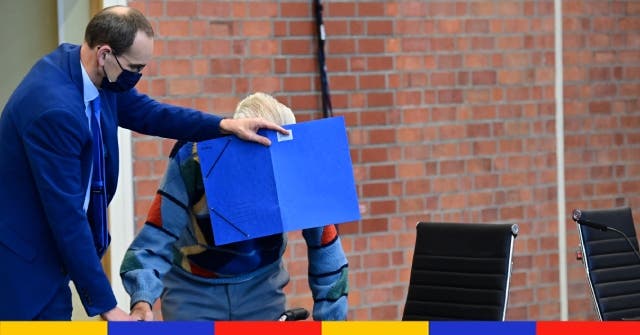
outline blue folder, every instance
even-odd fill
[[[201,142],[197,144],[207,201],[211,218],[215,244],[220,245],[289,231],[359,220],[360,214],[345,124],[343,117],[334,117],[284,126],[292,133],[287,136],[271,130],[259,130],[260,134],[269,138],[272,143],[269,147],[230,136]]]

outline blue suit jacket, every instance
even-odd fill
[[[54,51],[37,62],[10,97],[0,118],[0,263],[3,273],[0,277],[0,320],[26,320],[34,318],[51,299],[55,292],[70,279],[74,281],[86,311],[91,316],[110,310],[117,305],[109,283],[103,271],[94,246],[90,229],[83,207],[92,161],[92,140],[84,105],[79,45],[62,44]],[[116,93],[100,90],[102,105],[102,128],[105,148],[106,184],[109,202],[115,192],[118,175],[118,156],[117,127],[121,126],[140,133],[171,138],[198,141],[219,136],[219,117],[189,109],[162,104],[133,89],[125,93]]]

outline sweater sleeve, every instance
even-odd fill
[[[184,182],[181,175],[179,158],[173,157],[170,161],[162,183],[150,208],[145,226],[136,237],[125,254],[120,270],[120,274],[125,288],[131,298],[131,306],[140,301],[145,301],[152,305],[160,296],[163,288],[162,279],[163,275],[168,272],[172,265],[173,259],[173,245],[186,228],[190,219],[188,208],[189,201]]]
[[[308,280],[314,301],[313,312],[313,320],[346,320],[348,309],[348,262],[342,247],[340,238],[334,225],[329,225],[324,227],[312,228],[303,230],[303,235],[307,244],[309,268]]]

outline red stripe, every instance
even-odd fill
[[[248,335],[252,334],[267,335],[321,335],[321,322],[311,321],[293,321],[289,322],[267,321],[216,321],[214,324],[214,335]]]
[[[203,268],[194,263],[190,260],[189,259],[190,272],[195,275],[207,278],[214,278],[218,277],[216,273],[213,272]]]
[[[163,224],[162,219],[161,207],[162,201],[162,197],[158,194],[156,194],[154,199],[151,205],[148,213],[147,222],[157,227],[162,227]]]
[[[321,246],[327,245],[329,243],[335,239],[337,235],[337,230],[334,224],[328,225],[323,228],[323,231],[321,239]]]

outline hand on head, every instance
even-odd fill
[[[296,123],[295,117],[291,109],[278,101],[270,95],[261,92],[257,92],[245,98],[238,103],[233,119],[226,119],[221,122],[220,127],[223,132],[232,133],[244,140],[257,142],[267,146],[271,144],[269,139],[263,136],[256,134],[258,130],[263,128],[277,131],[288,136],[289,131],[281,127],[281,125]]]
[[[272,143],[268,138],[257,134],[257,131],[264,128],[274,130],[286,135],[288,135],[289,131],[275,124],[275,123],[258,118],[251,118],[249,119],[223,119],[220,123],[220,127],[223,133],[233,134],[242,139],[248,141],[253,141],[268,146]]]

